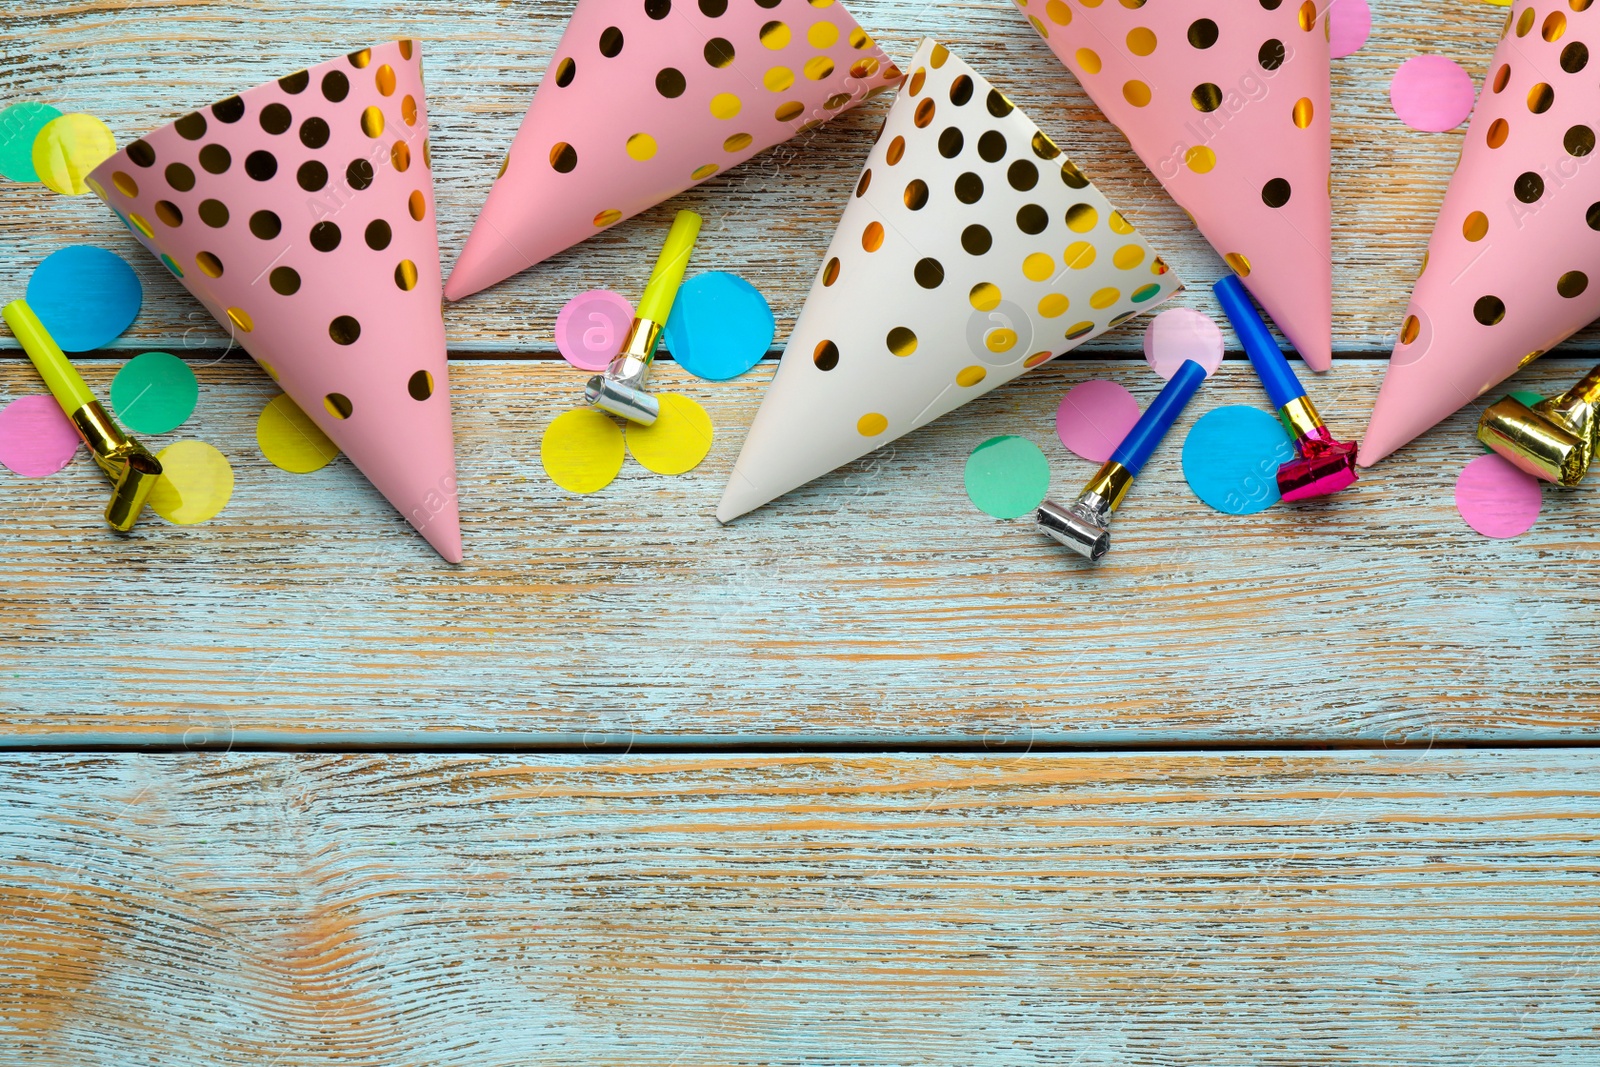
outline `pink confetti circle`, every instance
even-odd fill
[[[1343,58],[1357,52],[1366,42],[1371,32],[1371,10],[1366,0],[1334,0],[1328,8],[1330,49],[1332,58]]]
[[[1470,527],[1487,537],[1501,539],[1517,537],[1532,528],[1540,512],[1542,496],[1539,481],[1496,454],[1478,456],[1466,465],[1455,483],[1455,501],[1458,511]]]
[[[1056,423],[1057,433],[1063,445],[1076,455],[1094,462],[1103,462],[1108,459],[1140,417],[1139,404],[1129,391],[1119,384],[1108,380],[1092,380],[1075,386],[1066,393],[1058,408]]]
[[[558,315],[555,326],[556,344],[562,356],[575,367],[592,372],[605,370],[624,342],[635,313],[626,299],[619,294],[608,290],[591,290],[580,294],[568,301]]]
[[[1469,74],[1453,60],[1437,55],[1422,55],[1406,60],[1396,72],[1390,87],[1391,104],[1398,117],[1410,127],[1425,132],[1441,132],[1453,129],[1467,119],[1474,105],[1474,84]]]
[[[1172,308],[1158,314],[1149,321],[1143,337],[1144,354],[1151,367],[1164,379],[1170,380],[1184,362],[1192,360],[1204,366],[1208,377],[1216,372],[1223,360],[1225,344],[1220,328],[1210,317],[1196,310],[1185,308]]]
[[[60,471],[70,462],[81,444],[81,438],[51,395],[32,395],[17,399],[0,411],[0,463],[22,477],[43,478]]]

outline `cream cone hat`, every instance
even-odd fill
[[[749,432],[716,516],[730,520],[882,446],[1167,299],[1182,285],[1141,236],[1036,125],[989,82],[940,44],[924,39],[841,219],[769,390]]]
[[[462,559],[439,263],[420,45],[404,40],[360,51],[262,85],[190,114],[134,142],[95,169],[88,182],[145,245],[223,325],[446,560]]]
[[[580,0],[446,287],[446,297],[454,301],[486,288],[850,108],[866,98],[892,87],[901,74],[839,2],[828,0]]]
[[[1320,13],[1316,0],[1121,0],[1014,0],[1021,11],[1229,265],[1312,369],[1321,373],[1331,366],[1330,58],[1325,0]]]
[[[1370,465],[1416,437],[1600,315],[1600,171],[1594,154],[1600,113],[1600,56],[1591,61],[1590,46],[1600,51],[1600,9],[1573,10],[1566,0],[1521,1],[1513,7],[1467,131],[1462,155],[1447,189],[1360,452],[1359,463]]]

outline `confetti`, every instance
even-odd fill
[[[727,272],[703,272],[681,286],[666,326],[666,345],[675,361],[690,373],[707,380],[718,381],[732,379],[754,367],[770,349],[775,331],[775,320],[765,297],[745,279]]]
[[[1539,481],[1498,455],[1478,456],[1469,462],[1458,477],[1455,487],[1455,504],[1462,518],[1472,529],[1489,538],[1504,539],[1516,537],[1531,529],[1540,514],[1542,496]]]
[[[336,457],[340,451],[313,420],[286,394],[281,394],[268,402],[257,421],[257,442],[264,456],[277,467],[292,473],[311,473],[324,467]]]
[[[1115,382],[1101,379],[1080,383],[1068,391],[1059,405],[1056,418],[1057,435],[1068,450],[1085,459],[1099,463],[1107,460],[1139,418],[1140,412],[1138,402],[1127,389]]]
[[[51,395],[32,395],[16,399],[0,410],[0,462],[16,474],[29,478],[43,478],[60,471],[70,462],[81,444],[80,436]]]
[[[35,102],[22,102],[0,110],[0,174],[11,181],[33,183],[41,181],[33,165],[32,156],[33,146],[39,132],[50,122],[63,114],[57,109],[49,105]]]
[[[60,116],[51,120],[40,129],[32,145],[31,161],[40,181],[55,192],[71,196],[82,195],[90,190],[86,178],[98,166],[116,152],[115,138],[110,129],[99,119],[88,114],[74,113]]]
[[[1226,514],[1247,515],[1262,511],[1281,499],[1275,476],[1280,465],[1295,457],[1294,447],[1277,419],[1257,408],[1232,404],[1212,410],[1200,418],[1187,435],[1182,452],[1182,470],[1191,489],[1203,503]]]
[[[1185,308],[1173,308],[1162,312],[1151,319],[1144,332],[1143,349],[1147,362],[1163,379],[1170,380],[1185,361],[1193,360],[1204,367],[1208,377],[1216,372],[1223,361],[1225,346],[1221,328],[1210,317],[1196,310]]]
[[[1395,73],[1390,88],[1390,100],[1395,113],[1411,128],[1426,132],[1441,132],[1451,130],[1467,119],[1474,105],[1475,89],[1470,75],[1456,62],[1439,55],[1421,55],[1406,60]]]
[[[1343,58],[1357,52],[1366,42],[1371,32],[1371,11],[1367,0],[1336,0],[1328,6],[1330,54],[1332,58]]]
[[[135,357],[122,367],[112,381],[111,402],[116,415],[126,427],[136,433],[154,435],[168,433],[178,428],[192,415],[198,401],[198,386],[194,373],[183,360],[166,352],[147,352]]]
[[[76,245],[63,248],[46,257],[33,271],[25,292],[28,304],[64,352],[77,353],[99,349],[117,338],[135,321],[142,303],[142,287],[132,268],[117,254],[94,246]]]
[[[626,454],[623,434],[611,417],[591,408],[579,408],[560,415],[545,430],[541,440],[540,457],[547,475],[559,487],[573,493],[588,494],[604,488],[620,473]]]
[[[149,496],[149,506],[161,517],[177,525],[193,525],[208,521],[221,512],[230,499],[234,484],[233,471],[226,457],[213,446],[200,441],[187,440],[177,442],[160,451],[157,456],[164,473]]]
[[[566,361],[580,369],[593,372],[605,370],[624,342],[634,317],[634,311],[626,299],[619,294],[608,290],[589,290],[574,297],[565,304],[556,319],[555,337],[558,350]]]
[[[1029,439],[1013,435],[1001,435],[983,442],[973,449],[966,462],[964,478],[966,492],[973,505],[994,518],[1009,519],[1025,516],[1036,510],[1048,494],[1050,479],[1048,461],[1039,446]]]
[[[706,457],[712,445],[714,434],[712,421],[701,405],[690,397],[680,394],[669,393],[656,396],[661,410],[656,422],[650,426],[628,423],[625,430],[626,445],[629,452],[642,466],[655,473],[665,475],[679,475],[693,469]]]

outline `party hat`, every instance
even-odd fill
[[[1046,0],[1013,0],[1036,29],[1252,293],[1313,371],[1331,367],[1330,59],[1327,20],[1313,0],[1209,0],[1196,4]]]
[[[446,287],[447,299],[457,300],[488,287],[765,150],[817,125],[896,83],[901,73],[841,5],[831,0],[580,0]]]
[[[1600,314],[1600,169],[1593,164],[1600,94],[1584,37],[1600,45],[1600,10],[1549,0],[1536,4],[1521,0],[1512,11],[1466,133],[1462,156],[1448,186],[1358,458],[1363,466],[1378,461],[1556,345]]]
[[[437,241],[420,47],[404,40],[351,54],[222,100],[135,141],[94,170],[88,183],[375,485],[448,561],[462,559]]]
[[[925,38],[869,157],[748,436],[716,515],[725,522],[898,438],[1160,302],[1182,285],[1137,232],[1040,129],[1004,95],[943,46]]]

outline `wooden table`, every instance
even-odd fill
[[[37,260],[66,243],[91,242],[123,253],[145,281],[145,312],[116,348],[84,363],[97,393],[131,352],[162,348],[192,357],[203,388],[196,415],[178,434],[222,447],[238,475],[233,503],[210,525],[148,524],[119,541],[99,523],[100,475],[84,460],[43,482],[4,477],[0,506],[0,1062],[68,1064],[984,1063],[1119,1064],[1593,1064],[1600,1048],[1600,777],[1593,486],[1548,494],[1535,530],[1506,543],[1476,537],[1453,512],[1454,476],[1475,453],[1473,405],[1331,502],[1230,519],[1194,500],[1169,444],[1119,513],[1115,552],[1090,570],[1019,523],[984,519],[964,501],[960,465],[973,444],[999,432],[1025,433],[1046,447],[1060,496],[1091,472],[1054,442],[1050,418],[1066,386],[1109,375],[1147,400],[1154,388],[1129,327],[724,530],[711,514],[773,365],[723,385],[660,371],[707,406],[719,434],[710,459],[687,477],[662,480],[633,465],[603,494],[573,498],[546,481],[534,454],[542,427],[575,402],[579,376],[552,355],[551,324],[564,299],[592,285],[636,291],[671,212],[688,205],[708,218],[695,266],[743,273],[768,295],[786,337],[886,100],[821,128],[804,152],[780,149],[447,311],[468,561],[446,567],[344,460],[309,477],[279,472],[255,448],[254,419],[276,388],[97,202],[0,184],[0,292],[19,294]],[[424,41],[444,257],[453,262],[563,24],[568,4],[486,1],[36,2],[0,11],[0,100],[39,99],[102,116],[123,140],[263,79],[393,35]],[[1418,50],[1452,55],[1481,80],[1504,10],[1464,0],[1399,0],[1374,10],[1372,42],[1334,67],[1337,367],[1310,387],[1347,436],[1363,425],[1461,135],[1407,131],[1386,105],[1388,75]],[[1004,4],[854,0],[852,11],[901,60],[924,32],[946,39],[1042,123],[1193,284],[1224,268],[1026,24]],[[1516,386],[1554,392],[1594,361],[1594,331],[1518,375]],[[1230,359],[1174,435],[1214,405],[1263,402],[1247,363]],[[0,396],[40,391],[7,336]],[[1178,300],[1209,306],[1202,283]]]

